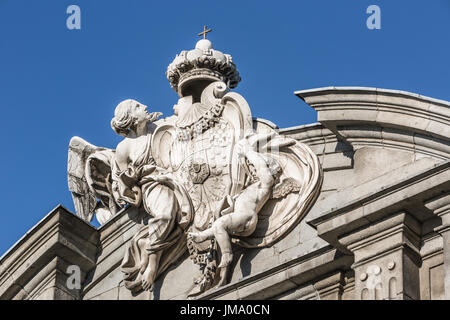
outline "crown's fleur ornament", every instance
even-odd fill
[[[206,33],[213,31],[205,26],[204,31],[198,34],[199,36],[203,35],[203,39],[199,40],[193,50],[187,51],[181,51],[175,58],[172,63],[168,66],[166,75],[173,89],[181,96],[183,96],[183,90],[188,87],[191,82],[200,80],[217,81],[223,81],[230,88],[235,88],[241,80],[240,76],[235,64],[233,63],[231,55],[223,53],[212,48],[212,44],[210,40],[206,39]]]

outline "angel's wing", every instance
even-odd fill
[[[102,198],[96,193],[94,188],[90,187],[87,181],[86,171],[86,167],[88,163],[88,158],[95,153],[102,152],[104,153],[112,150],[94,146],[86,141],[79,137],[73,137],[70,141],[68,155],[68,186],[73,198],[76,214],[84,220],[89,222],[93,219],[94,211],[98,207],[97,197]],[[96,170],[95,167],[99,167],[99,161],[94,161],[94,169],[91,170],[92,166],[88,164],[90,181],[92,182],[92,171]],[[105,166],[111,171],[109,162],[105,162]],[[99,171],[105,172],[104,168]]]
[[[96,205],[95,212],[97,216],[97,220],[102,224],[105,222],[120,209],[114,198],[112,188],[112,182],[111,163],[114,157],[115,151],[110,149],[102,149],[104,150],[99,150],[93,153],[87,158],[85,166],[85,175],[87,184],[89,188],[90,193],[100,200]]]

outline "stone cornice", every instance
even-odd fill
[[[441,195],[426,202],[425,206],[430,210],[432,210],[436,215],[440,216],[445,214],[450,213],[450,192]]]
[[[306,125],[292,127],[280,129],[280,134],[286,135],[294,138],[301,142],[309,145],[310,146],[319,145],[317,144],[325,145],[325,141],[332,142],[330,141],[337,142],[337,136],[333,132],[326,128],[320,123],[315,123]]]
[[[66,264],[78,265],[82,272],[86,273],[89,269],[94,268],[97,251],[97,245],[98,237],[96,229],[60,205],[59,205],[47,215],[18,241],[9,251],[4,254],[0,261],[0,298],[4,298],[5,294],[9,295],[16,291],[8,289],[15,286],[22,288],[30,282],[40,283],[39,279],[35,279],[36,276],[46,276],[49,272],[40,274],[40,270],[56,257],[65,261]]]
[[[355,150],[364,146],[373,146],[387,148],[401,149],[442,159],[450,159],[450,102],[431,98],[403,91],[374,88],[354,87],[327,87],[314,89],[297,91],[294,93],[318,112],[318,121],[340,138],[353,146]]]
[[[405,212],[399,212],[366,228],[354,232],[339,239],[345,246],[355,254],[355,263],[353,267],[358,266],[387,255],[392,252],[400,248],[409,250],[414,255],[416,260],[419,261],[420,253],[418,249],[421,241],[420,236],[421,228],[420,224],[412,216]],[[377,251],[371,250],[362,250],[368,246],[379,247]]]
[[[354,259],[350,256],[342,254],[330,246],[326,246],[322,248],[302,256],[281,264],[271,269],[248,276],[236,282],[212,290],[198,297],[199,300],[218,299],[234,300],[241,299],[269,299],[289,290],[304,284],[314,279],[319,275],[325,275],[334,271],[348,269]]]
[[[406,91],[371,87],[351,87],[327,86],[329,87],[324,87],[302,90],[298,90],[293,93],[305,101],[305,100],[311,97],[315,97],[322,96],[326,94],[332,94],[339,93],[343,94],[376,95],[383,95],[397,97],[403,97],[409,99],[420,101],[427,103],[431,103],[442,106],[450,108],[450,102],[445,100],[437,99],[429,97]],[[363,101],[368,100],[363,97],[359,100]],[[344,102],[345,100],[348,98],[344,98]]]
[[[401,210],[405,210],[420,221],[430,218],[434,215],[424,205],[428,200],[450,189],[450,182],[448,178],[450,174],[450,161],[435,165],[418,173],[406,175],[398,175],[409,171],[404,168],[397,169],[398,172],[392,172],[379,178],[385,182],[381,185],[376,179],[365,183],[360,187],[360,191],[366,191],[356,199],[348,199],[349,190],[345,189],[337,193],[328,202],[326,198],[315,205],[321,208],[325,208],[329,202],[336,206],[325,210],[319,217],[306,222],[317,229],[319,236],[340,250],[349,253],[348,248],[342,244],[339,238],[364,226],[380,220]],[[336,204],[331,200],[341,198],[345,200]],[[418,164],[410,165],[412,173],[417,168]]]
[[[319,123],[305,125],[281,129],[279,131],[280,134],[293,138],[309,146],[318,157],[324,171],[328,171],[346,169],[352,168],[353,164],[352,156],[353,154],[353,149],[351,145],[339,138],[330,130]]]
[[[108,276],[110,272],[119,266],[122,261],[123,256],[125,252],[125,247],[140,227],[146,217],[145,213],[139,211],[132,207],[126,207],[120,211],[103,225],[98,229],[99,235],[99,248],[96,263],[96,268],[92,270],[88,280],[83,287],[83,292],[87,293],[106,277]]]

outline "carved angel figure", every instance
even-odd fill
[[[131,205],[138,208],[143,208],[149,215],[148,223],[140,229],[130,242],[121,266],[124,273],[125,286],[132,291],[152,290],[153,284],[158,275],[162,272],[185,251],[186,245],[182,218],[189,215],[185,213],[190,210],[190,202],[185,192],[167,171],[156,165],[151,150],[152,134],[156,127],[153,123],[162,113],[157,112],[149,113],[146,106],[134,100],[129,99],[122,102],[116,107],[114,117],[110,123],[113,130],[125,138],[118,145],[115,151],[93,146],[79,138],[73,138],[69,147],[69,183],[73,194],[78,214],[90,222],[95,210],[99,222],[103,223],[113,215],[120,206]],[[77,172],[70,167],[77,159],[86,170]],[[103,210],[109,211],[106,215],[99,217]],[[97,198],[101,199],[95,204]]]
[[[189,201],[184,192],[174,180],[168,171],[156,166],[151,150],[152,133],[154,129],[148,126],[162,114],[158,113],[148,113],[147,107],[134,100],[127,100],[122,102],[116,107],[115,116],[110,123],[114,130],[126,138],[117,146],[112,168],[112,192],[119,203],[123,204],[127,203],[136,207],[142,206],[149,215],[148,226],[144,226],[132,239],[121,265],[122,270],[125,274],[125,286],[132,291],[143,289],[152,290],[155,278],[185,251],[184,231],[180,225],[183,207],[189,207]]]
[[[209,40],[201,39],[192,51],[182,51],[168,67],[167,77],[180,99],[174,109],[174,116],[155,122],[161,113],[148,113],[146,106],[134,100],[125,100],[117,106],[111,124],[114,131],[124,137],[115,150],[97,147],[75,136],[70,142],[68,167],[69,188],[72,193],[77,214],[89,222],[95,214],[102,225],[124,206],[130,205],[148,213],[148,223],[141,226],[130,242],[121,264],[125,285],[130,291],[151,290],[156,278],[188,250],[190,258],[199,268],[200,275],[187,295],[188,298],[198,296],[217,285],[225,285],[236,245],[247,248],[261,248],[273,245],[294,229],[312,206],[320,191],[323,176],[318,158],[308,146],[277,133],[275,125],[253,117],[249,105],[242,96],[229,90],[237,86],[240,76],[230,55],[214,50]]]

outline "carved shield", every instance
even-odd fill
[[[171,158],[175,176],[182,182],[192,201],[194,209],[194,216],[193,227],[197,230],[201,231],[207,229],[211,224],[218,213],[220,204],[224,197],[230,194],[232,184],[231,175],[231,160],[232,150],[235,143],[234,128],[226,119],[221,119],[213,127],[199,134],[194,135],[191,139],[176,139],[172,144],[172,153]]]
[[[222,104],[223,109],[218,122],[206,130],[188,139],[178,139],[179,135],[175,126],[176,117],[166,118],[154,133],[153,154],[158,155],[155,159],[158,165],[172,170],[190,195],[194,210],[191,220],[191,228],[201,231],[209,227],[211,222],[216,219],[224,199],[228,195],[232,197],[238,194],[244,189],[246,174],[233,150],[237,141],[243,138],[245,132],[252,129],[259,133],[274,131],[274,127],[266,121],[257,120],[253,121],[249,106],[243,97],[236,93],[230,92],[217,99],[214,94],[215,83],[213,83],[202,92],[201,102],[206,105]],[[318,195],[322,180],[320,165],[316,155],[304,144],[297,141],[294,145],[280,149],[277,154],[269,154],[282,166],[283,172],[280,178],[288,183],[275,190],[274,197],[267,202],[258,214],[258,223],[254,233],[244,238],[234,237],[233,242],[245,247],[261,247],[273,244],[291,231],[306,214]],[[294,184],[288,178],[293,178],[301,184],[301,188]],[[206,249],[206,243],[202,247],[196,249]]]

